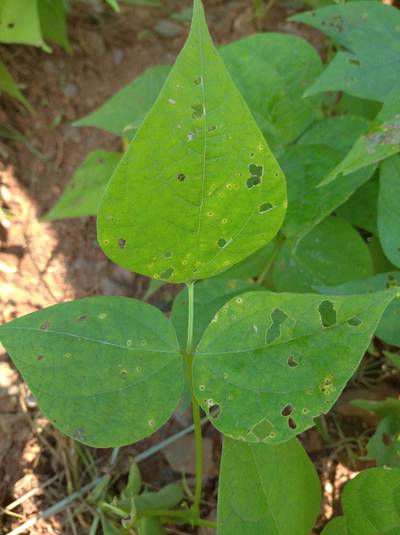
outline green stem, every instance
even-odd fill
[[[196,470],[195,489],[194,502],[192,506],[192,510],[195,516],[199,518],[200,512],[200,505],[202,489],[202,466],[203,462],[202,441],[200,407],[194,395],[192,372],[193,362],[193,344],[194,310],[194,282],[187,283],[188,293],[188,325],[186,351],[185,357],[187,368],[188,380],[190,388],[192,400],[192,407],[194,430],[196,458]]]
[[[180,519],[184,520],[188,524],[207,527],[212,528],[216,528],[216,523],[214,522],[199,518],[194,517],[192,511],[183,511],[161,510],[154,510],[152,511],[143,511],[140,515],[140,517],[145,517],[154,516],[168,518],[173,518]]]

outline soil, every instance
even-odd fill
[[[157,23],[191,4],[185,0],[165,0],[161,9],[125,4],[118,15],[98,1],[91,0],[92,8],[83,2],[74,2],[69,18],[69,32],[73,51],[70,55],[56,46],[51,55],[27,46],[0,46],[0,55],[17,79],[36,112],[33,116],[15,101],[3,96],[0,105],[0,122],[23,133],[24,141],[0,140],[0,205],[10,217],[0,225],[0,323],[56,303],[91,295],[121,295],[143,298],[149,283],[147,278],[126,271],[110,263],[97,246],[94,219],[88,218],[49,223],[40,220],[60,195],[76,167],[91,150],[100,148],[118,150],[122,144],[116,137],[96,129],[71,127],[71,122],[93,110],[125,84],[154,64],[171,63],[186,39],[187,25],[181,22],[174,37],[162,37],[155,30]],[[85,449],[57,432],[40,413],[33,399],[8,357],[0,348],[0,533],[7,533],[77,490],[107,469],[111,451]],[[365,443],[375,424],[349,405],[349,399],[359,397],[381,399],[394,394],[400,378],[383,362],[379,346],[376,355],[367,355],[366,362],[379,363],[377,376],[360,375],[347,390],[325,422],[331,441],[324,441],[315,428],[300,437],[321,475],[325,500],[315,533],[319,533],[327,519],[340,511],[338,498],[341,486],[366,465],[356,457],[365,454]],[[217,44],[223,44],[260,30],[288,32],[304,36],[323,54],[326,46],[320,33],[287,22],[286,18],[303,6],[288,1],[272,3],[268,14],[256,21],[250,0],[209,0],[205,2],[211,32]],[[27,532],[36,535],[52,534],[81,535],[89,533],[94,506],[78,500],[58,514],[45,519],[38,517]],[[184,464],[174,448],[168,453],[159,452],[140,465],[144,482],[152,489],[182,478],[182,469],[191,477],[190,460]],[[114,470],[113,491],[117,492],[126,478],[131,458],[190,424],[190,415],[179,413],[163,428],[147,440],[121,450]],[[211,427],[205,425],[207,470],[202,516],[214,519],[216,514],[217,470],[220,452],[219,436]],[[165,310],[179,288],[168,286],[155,293],[149,301]],[[197,533],[178,526],[170,526],[167,533]],[[9,504],[22,496],[22,503],[10,509]],[[196,532],[204,535],[214,531],[201,528]]]

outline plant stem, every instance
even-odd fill
[[[186,351],[185,357],[187,368],[188,380],[190,388],[192,400],[192,408],[195,440],[196,462],[196,470],[195,489],[194,502],[192,506],[192,511],[196,517],[200,517],[200,505],[202,489],[202,463],[203,463],[201,422],[200,409],[199,405],[194,395],[192,372],[193,362],[193,338],[194,316],[194,282],[187,283],[188,293],[188,325]]]

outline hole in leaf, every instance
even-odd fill
[[[357,317],[355,316],[351,318],[346,322],[350,325],[353,326],[355,326],[356,327],[361,325],[362,321]]]
[[[255,164],[250,164],[249,166],[249,170],[250,174],[255,176],[262,177],[263,173],[263,165],[259,166]]]
[[[258,423],[253,427],[251,431],[258,439],[262,440],[267,437],[270,433],[272,429],[272,425],[268,420],[264,419],[262,421]]]
[[[327,300],[320,303],[319,310],[318,308],[323,327],[330,327],[336,324],[336,313],[334,305],[331,301]]]
[[[290,429],[296,429],[297,425],[295,421],[291,416],[288,420],[288,425]]]
[[[40,325],[40,329],[44,331],[48,331],[48,330],[50,326],[50,321],[47,320],[45,321]]]
[[[256,176],[252,176],[247,180],[246,184],[249,189],[250,189],[255,186],[259,184],[261,181],[260,177]]]
[[[174,268],[169,268],[162,272],[160,276],[160,277],[164,279],[166,279],[170,278],[174,270],[172,269]]]
[[[288,404],[282,409],[281,413],[283,417],[284,416],[290,416],[291,412],[292,414],[293,409],[292,405]]]
[[[272,323],[267,332],[266,339],[267,344],[271,343],[280,337],[281,333],[281,324],[287,319],[287,315],[279,309],[275,309],[271,315]]]
[[[38,355],[37,358],[38,361],[40,361],[44,359],[44,355]]]
[[[287,362],[289,367],[297,367],[299,364],[292,355],[290,357],[289,355]]]
[[[203,116],[204,112],[204,110],[203,105],[199,104],[195,104],[197,105],[192,105],[193,112],[192,117],[195,119],[199,119]]]
[[[220,248],[224,248],[227,245],[227,241],[225,239],[221,238],[220,238],[217,243]]]
[[[274,206],[270,203],[263,203],[263,204],[259,206],[259,211],[260,213],[264,213],[271,210],[273,207]]]
[[[182,173],[178,174],[177,177],[178,181],[183,182],[185,180],[186,176]]]
[[[124,249],[126,245],[126,240],[122,238],[120,240],[119,238],[118,244],[121,249]]]

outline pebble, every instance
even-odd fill
[[[178,24],[168,19],[160,19],[154,27],[154,31],[159,35],[166,38],[173,38],[182,35],[182,27]]]

